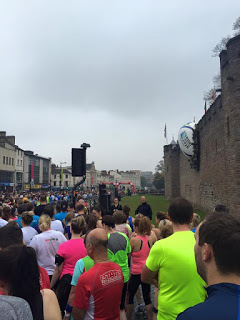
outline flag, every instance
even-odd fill
[[[164,138],[166,138],[167,137],[166,124],[165,122],[164,133]]]
[[[216,98],[216,92],[215,87],[212,92],[212,96],[211,97],[214,102]]]
[[[32,161],[31,166],[31,180],[34,180],[34,164]]]
[[[204,112],[206,115],[207,109],[206,100],[205,99]]]

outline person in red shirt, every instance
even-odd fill
[[[89,232],[86,242],[87,255],[94,260],[94,266],[89,270],[81,275],[78,281],[73,306],[73,313],[72,313],[74,320],[85,320],[89,319],[102,320],[116,320],[120,319],[120,311],[121,295],[124,283],[124,279],[120,266],[108,259],[107,247],[108,241],[107,235],[103,229],[98,228]]]

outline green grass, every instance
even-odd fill
[[[152,222],[155,223],[155,216],[158,211],[162,211],[166,213],[167,213],[170,202],[170,201],[165,199],[165,196],[159,195],[151,195],[145,194],[147,202],[151,206],[153,214]],[[136,195],[132,196],[127,196],[122,198],[121,204],[122,206],[127,205],[131,208],[130,215],[134,217],[136,208],[141,204],[141,200],[140,199],[142,195]],[[205,215],[205,213],[199,210],[195,209],[194,208],[194,212],[198,213],[200,215],[201,219],[203,219]]]

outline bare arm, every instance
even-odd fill
[[[73,306],[73,304],[75,296],[76,290],[76,286],[72,286],[71,289],[68,300],[68,302],[67,302],[69,306]]]
[[[147,264],[145,264],[142,271],[141,277],[141,281],[148,284],[154,284],[155,286],[156,282],[153,280],[157,278],[158,272],[156,271],[152,271],[145,265]]]
[[[75,298],[76,286],[72,286],[71,289],[68,300],[67,302],[68,306],[72,307],[73,306],[74,298]],[[69,316],[67,317],[65,316],[64,315],[63,320],[69,320]],[[69,314],[69,312],[66,313]]]
[[[59,266],[56,265],[51,281],[51,290],[54,287],[62,272],[63,267],[63,263]]]
[[[151,233],[149,238],[151,242],[151,246],[157,241],[157,237],[154,231],[152,230],[151,229]],[[159,233],[160,235],[160,231],[159,229]]]
[[[52,290],[48,289],[44,289],[42,290],[41,290],[43,301],[43,306],[44,320],[60,320],[62,319],[60,310],[59,306],[58,301],[55,294]]]
[[[97,223],[97,228],[102,228],[102,220],[98,220]]]
[[[83,320],[84,318],[85,310],[74,307],[73,310],[72,315],[74,320]]]
[[[155,233],[157,240],[155,241],[160,240],[161,237],[160,234],[161,236],[160,231],[159,229],[154,227],[153,229],[152,227],[152,231]]]
[[[135,250],[136,246],[136,245],[139,239],[137,238],[135,237],[137,236],[133,236],[130,240],[131,252],[135,251],[136,249]]]

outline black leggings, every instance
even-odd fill
[[[125,308],[125,303],[127,288],[128,282],[125,282],[123,287],[121,299],[120,310],[124,310]]]
[[[145,305],[147,305],[151,304],[150,293],[150,285],[145,283],[141,282],[141,274],[135,275],[131,274],[131,275],[128,286],[128,304],[134,304],[134,300],[133,300],[136,293],[140,284],[141,284],[144,302],[145,302]]]
[[[72,276],[69,274],[65,274],[61,279],[59,282],[58,287],[56,293],[57,298],[59,303],[60,309],[63,315],[65,309],[66,303],[67,303],[71,288],[71,284]]]

